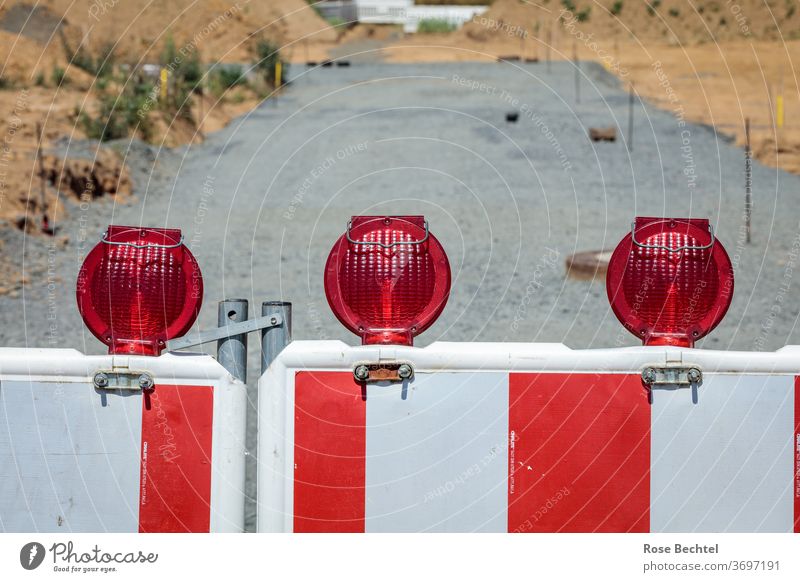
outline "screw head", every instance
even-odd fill
[[[141,374],[139,377],[139,385],[142,390],[147,390],[153,387],[154,383],[153,378],[148,374]]]
[[[270,319],[270,323],[273,325],[276,325],[277,323],[277,318],[273,317]]]
[[[692,368],[688,370],[687,377],[690,383],[696,384],[700,382],[702,378],[702,374],[700,370],[696,368]]]
[[[647,368],[643,370],[641,376],[644,383],[649,385],[655,382],[656,378],[656,371],[652,368]]]
[[[99,372],[94,375],[93,380],[94,385],[99,388],[103,388],[107,387],[109,383],[108,375],[102,372]]]
[[[359,381],[366,381],[369,377],[369,368],[365,365],[357,365],[354,370],[354,377]]]
[[[413,374],[413,368],[408,364],[401,364],[398,368],[398,376],[402,379],[409,379]]]

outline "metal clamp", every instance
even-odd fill
[[[644,368],[641,374],[642,382],[649,387],[660,385],[667,385],[690,386],[702,384],[703,380],[702,370],[698,366],[690,365],[681,365],[677,366],[649,366]]]
[[[102,236],[100,242],[108,245],[117,246],[127,246],[138,249],[153,248],[168,249],[177,248],[183,245],[184,241],[185,240],[182,234],[178,243],[172,244],[164,244],[154,243],[138,244],[131,242],[110,241],[108,238],[108,231],[105,231]]]
[[[427,241],[429,237],[428,221],[425,219],[424,224],[425,233],[423,238],[415,241],[398,241],[386,244],[385,243],[368,241],[356,241],[351,237],[352,221],[348,221],[346,233],[346,236],[349,243],[355,245],[367,245],[365,246],[374,245],[386,249],[401,245],[420,245]]]
[[[635,229],[635,221],[631,225],[631,235],[633,244],[638,247],[643,249],[664,250],[668,252],[680,252],[686,250],[707,250],[714,246],[715,238],[713,228],[711,224],[708,226],[711,239],[709,244],[701,246],[697,246],[687,245],[676,248],[672,248],[666,245],[650,245],[642,243],[636,240]]]
[[[378,382],[382,381],[395,382],[411,379],[414,374],[414,368],[409,362],[396,362],[388,363],[384,362],[382,363],[360,363],[355,365],[353,369],[353,374],[356,381],[362,383]]]
[[[167,350],[173,351],[203,344],[215,341],[237,335],[248,333],[262,329],[280,326],[283,322],[283,318],[278,314],[262,317],[219,327],[214,329],[205,331],[193,336],[187,336],[167,342]]]
[[[93,377],[93,384],[97,389],[108,390],[126,390],[141,391],[153,389],[154,384],[154,380],[151,374],[147,372],[129,371],[102,370],[95,373]]]

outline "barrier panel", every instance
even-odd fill
[[[425,348],[398,346],[348,346],[338,341],[295,341],[279,355],[259,381],[258,529],[262,531],[416,532],[421,531],[552,532],[797,532],[800,528],[800,387],[800,347],[790,346],[773,353],[728,352],[659,346],[574,351],[560,344],[435,343]]]
[[[74,350],[0,348],[0,532],[242,532],[244,520],[245,428],[246,388],[210,356],[185,353],[168,354],[157,357],[117,355],[87,356]]]

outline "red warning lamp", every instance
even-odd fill
[[[87,327],[99,340],[108,345],[110,354],[124,354],[159,355],[164,348],[167,340],[184,335],[190,328],[198,316],[202,302],[203,286],[202,276],[197,261],[185,245],[180,230],[132,227],[128,226],[110,226],[101,240],[88,254],[78,275],[76,296],[79,310]]]
[[[343,325],[362,338],[362,344],[391,344],[412,345],[414,337],[429,327],[442,312],[449,296],[451,277],[449,262],[442,245],[430,232],[423,216],[358,216],[351,219],[346,231],[333,246],[326,265],[324,286],[328,301],[334,313]]]
[[[723,246],[715,237],[708,220],[637,217],[630,233],[619,243],[609,262],[606,282],[609,301],[616,316],[629,331],[642,339],[645,345],[671,345],[689,347],[716,327],[727,311],[732,299],[734,280],[731,262]]]

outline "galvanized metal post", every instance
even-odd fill
[[[261,370],[263,374],[272,362],[278,355],[291,341],[291,324],[292,306],[290,302],[270,301],[262,302],[262,316],[279,315],[282,319],[282,324],[262,330],[262,351],[261,349],[262,363]]]
[[[217,347],[217,360],[231,375],[243,382],[247,380],[247,334],[245,333],[218,340]],[[219,303],[218,310],[218,327],[225,327],[231,324],[247,321],[248,317],[248,301],[244,299],[227,299]]]
[[[745,212],[746,234],[746,242],[751,244],[751,229],[752,207],[752,156],[750,136],[750,120],[749,117],[745,119]]]

